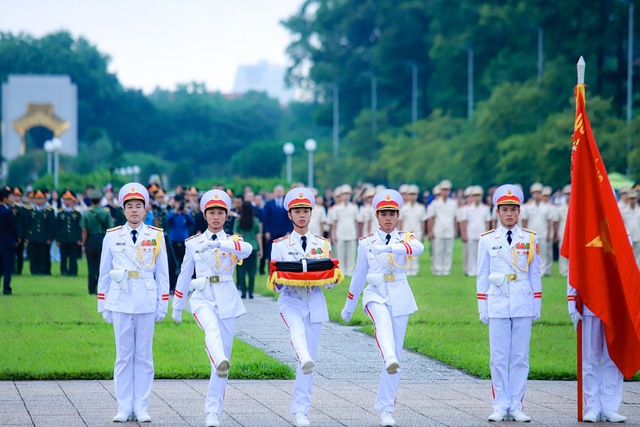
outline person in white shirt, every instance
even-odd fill
[[[353,272],[355,265],[356,244],[358,236],[358,206],[350,201],[352,190],[348,184],[344,184],[336,190],[337,203],[329,209],[329,213],[330,233],[331,241],[335,243],[335,247],[342,272],[349,277]]]
[[[406,186],[406,194],[405,203],[400,212],[398,223],[398,229],[408,232],[413,232],[417,240],[422,243],[424,238],[425,224],[427,218],[426,209],[423,204],[417,202],[419,190],[417,185],[411,184]],[[419,271],[419,263],[417,259],[409,261],[407,272],[407,276],[413,277],[418,275]]]
[[[542,197],[543,185],[539,183],[535,183],[530,186],[531,199],[523,206],[521,215],[522,227],[530,229],[538,233],[540,246],[540,269],[543,276],[547,276],[551,274],[552,264],[549,260],[549,252],[552,252],[552,213],[551,204],[543,202]]]
[[[206,427],[220,427],[218,416],[222,413],[224,405],[224,397],[230,366],[231,353],[237,319],[246,312],[234,282],[234,273],[236,266],[249,256],[253,249],[250,243],[245,242],[237,235],[228,235],[224,230],[224,224],[231,208],[230,196],[222,190],[213,189],[205,193],[200,200],[200,209],[207,223],[206,232],[189,237],[185,242],[185,254],[180,270],[174,295],[172,317],[176,323],[182,323],[182,313],[189,290],[193,290],[190,301],[192,315],[205,334],[205,347],[211,366],[210,381],[205,401]],[[195,272],[196,279],[191,280]]]
[[[627,208],[623,213],[623,218],[627,232],[633,245],[634,255],[638,266],[640,269],[640,208],[637,203],[638,195],[637,190],[632,190],[628,193],[627,204]]]
[[[456,219],[458,208],[458,202],[449,198],[452,185],[449,180],[444,180],[439,184],[440,194],[429,206],[427,227],[429,239],[433,242],[432,255],[432,274],[436,276],[448,276],[451,270],[453,255],[453,246],[456,235]]]
[[[143,223],[149,201],[148,190],[140,184],[134,182],[123,185],[119,193],[119,200],[127,220],[125,225],[109,229],[103,240],[98,283],[98,312],[102,313],[105,322],[113,324],[116,346],[116,360],[114,370],[114,384],[118,410],[113,422],[126,422],[134,419],[140,422],[150,422],[151,418],[148,412],[149,399],[154,377],[154,370],[152,348],[155,322],[161,322],[167,313],[169,296],[169,278],[166,245],[163,239],[163,230]]]
[[[558,243],[558,247],[561,248],[563,243],[569,204],[569,198],[571,190],[571,185],[566,185],[563,189],[563,194],[562,203],[554,206],[553,218],[554,236],[554,241]],[[559,270],[559,274],[566,277],[568,273],[568,259],[559,254],[558,264]]]
[[[290,413],[294,415],[296,427],[308,427],[310,423],[308,417],[311,405],[313,381],[315,376],[314,370],[317,353],[320,330],[323,323],[329,320],[325,297],[321,288],[331,289],[336,282],[331,280],[320,285],[303,285],[277,275],[272,266],[272,273],[269,280],[269,286],[279,293],[278,306],[282,318],[290,333],[290,340],[298,360],[295,383],[291,398]],[[311,234],[308,227],[315,203],[315,198],[308,188],[294,188],[287,193],[284,200],[284,206],[293,225],[293,231],[288,235],[273,241],[272,262],[285,261],[304,261],[304,266],[309,259],[332,259],[332,250],[330,240]],[[341,280],[341,275],[336,281]]]
[[[382,373],[374,408],[380,412],[380,426],[396,426],[392,415],[394,411],[401,370],[403,344],[409,316],[417,310],[416,302],[408,282],[406,272],[410,258],[420,255],[425,248],[412,232],[398,231],[396,227],[403,204],[401,195],[396,190],[384,190],[376,194],[372,202],[378,222],[379,227],[377,231],[360,239],[359,243],[357,264],[351,281],[348,295],[341,316],[344,321],[349,322],[357,305],[361,292],[363,309],[371,319],[375,327],[375,335],[382,358]]]
[[[463,242],[467,241],[467,263],[465,267],[465,273],[469,276],[477,276],[477,262],[479,241],[482,234],[489,230],[491,222],[491,215],[489,207],[482,202],[483,194],[482,186],[471,186],[469,202],[461,213],[460,224],[461,238]]]
[[[522,190],[514,185],[507,184],[497,188],[493,196],[493,203],[496,208],[499,219],[498,227],[483,234],[480,239],[478,253],[477,295],[479,320],[489,326],[490,365],[493,413],[487,419],[494,422],[509,420],[528,423],[532,419],[523,412],[525,391],[529,368],[529,352],[532,323],[540,317],[542,290],[538,241],[535,232],[521,228],[517,225],[523,198]]]

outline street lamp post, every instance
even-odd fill
[[[292,179],[292,162],[291,157],[295,150],[295,146],[290,142],[288,142],[283,145],[283,151],[286,156],[287,162],[287,171],[286,169],[287,178],[286,178],[288,183],[291,183]]]
[[[51,140],[47,140],[44,144],[44,149],[47,153],[47,173],[49,176],[52,172],[52,160],[53,144]]]
[[[627,165],[626,174],[627,178],[630,178],[631,170],[631,164],[630,160],[631,150],[631,131],[632,109],[633,76],[633,38],[634,16],[634,0],[619,0],[623,3],[629,6],[628,15],[628,34],[627,57],[627,103],[626,110],[627,132]]]
[[[49,160],[52,153],[53,155],[53,160],[54,184],[54,188],[57,189],[59,185],[59,152],[62,147],[62,141],[58,138],[53,138],[52,140],[46,141],[44,147],[48,154],[48,173],[50,173],[50,162]]]
[[[414,139],[416,134],[415,125],[417,118],[417,96],[418,74],[418,66],[416,62],[410,60],[405,63],[411,68],[412,76],[411,97],[412,101],[411,112],[412,136]]]
[[[473,101],[474,89],[473,85],[474,63],[474,52],[472,47],[466,47],[468,55],[467,61],[468,71],[468,102],[467,109],[468,119],[472,118],[473,110]]]
[[[305,148],[308,153],[308,186],[313,188],[314,184],[314,173],[313,154],[317,147],[317,142],[313,139],[307,139],[304,144]]]

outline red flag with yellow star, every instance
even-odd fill
[[[575,89],[576,107],[572,151],[571,192],[563,245],[561,249],[562,255],[569,259],[569,272],[570,284],[576,289],[581,300],[603,323],[610,356],[626,378],[632,377],[640,368],[640,273],[637,267],[628,235],[586,113],[585,104],[585,84],[578,84]]]

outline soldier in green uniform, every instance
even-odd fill
[[[21,189],[17,186],[13,188],[11,195],[11,200],[12,202],[11,207],[15,220],[19,239],[16,251],[16,265],[14,271],[14,275],[21,275],[24,262],[24,240],[25,236],[24,231],[26,216],[27,211],[22,202],[23,193]]]
[[[168,230],[167,215],[169,207],[168,206],[165,199],[166,193],[160,188],[155,194],[154,200],[152,206],[154,212],[155,224],[156,227],[161,228],[165,231],[165,237],[167,236]]]
[[[43,190],[38,190],[34,192],[34,206],[27,209],[25,232],[25,242],[27,245],[27,251],[30,263],[30,270],[32,275],[51,275],[50,245],[54,239],[55,217],[55,213],[51,207],[45,205],[46,199],[46,192]]]
[[[100,191],[96,189],[91,189],[88,194],[90,200],[91,206],[87,211],[83,213],[80,221],[80,225],[82,232],[82,243],[87,260],[88,270],[88,289],[90,294],[96,294],[99,274],[100,260],[102,249],[102,242],[107,230],[113,227],[113,221],[108,209],[100,206],[102,195]]]
[[[71,190],[67,189],[62,195],[63,206],[58,211],[56,219],[56,240],[60,250],[61,264],[60,268],[62,276],[69,276],[76,277],[78,272],[78,266],[77,261],[81,254],[82,240],[82,236],[80,224],[81,217],[81,213],[74,208],[78,200],[75,195]]]

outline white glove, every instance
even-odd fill
[[[104,321],[108,324],[112,324],[113,322],[113,315],[112,311],[108,310],[106,310],[102,312],[102,314]]]
[[[343,320],[347,323],[349,323],[352,317],[353,313],[353,312],[348,311],[345,307],[341,312],[341,316]]]
[[[207,241],[206,246],[209,249],[213,249],[220,248],[221,244],[219,240],[214,240],[216,241]]]
[[[174,309],[172,312],[172,317],[175,322],[179,324],[182,322],[182,310],[178,310]]]
[[[162,322],[166,315],[166,312],[164,312],[156,311],[155,316],[155,321],[158,322]]]
[[[489,320],[488,313],[480,313],[479,316],[480,321],[485,324],[488,324],[489,322]]]
[[[371,250],[374,254],[389,252],[391,252],[391,246],[387,245],[372,245]]]
[[[536,312],[533,317],[532,322],[534,322],[540,318],[541,314],[540,312]]]
[[[577,330],[577,328],[578,322],[582,320],[583,318],[583,316],[577,311],[575,312],[570,314],[572,322],[573,322],[574,326],[574,330],[578,331]]]

